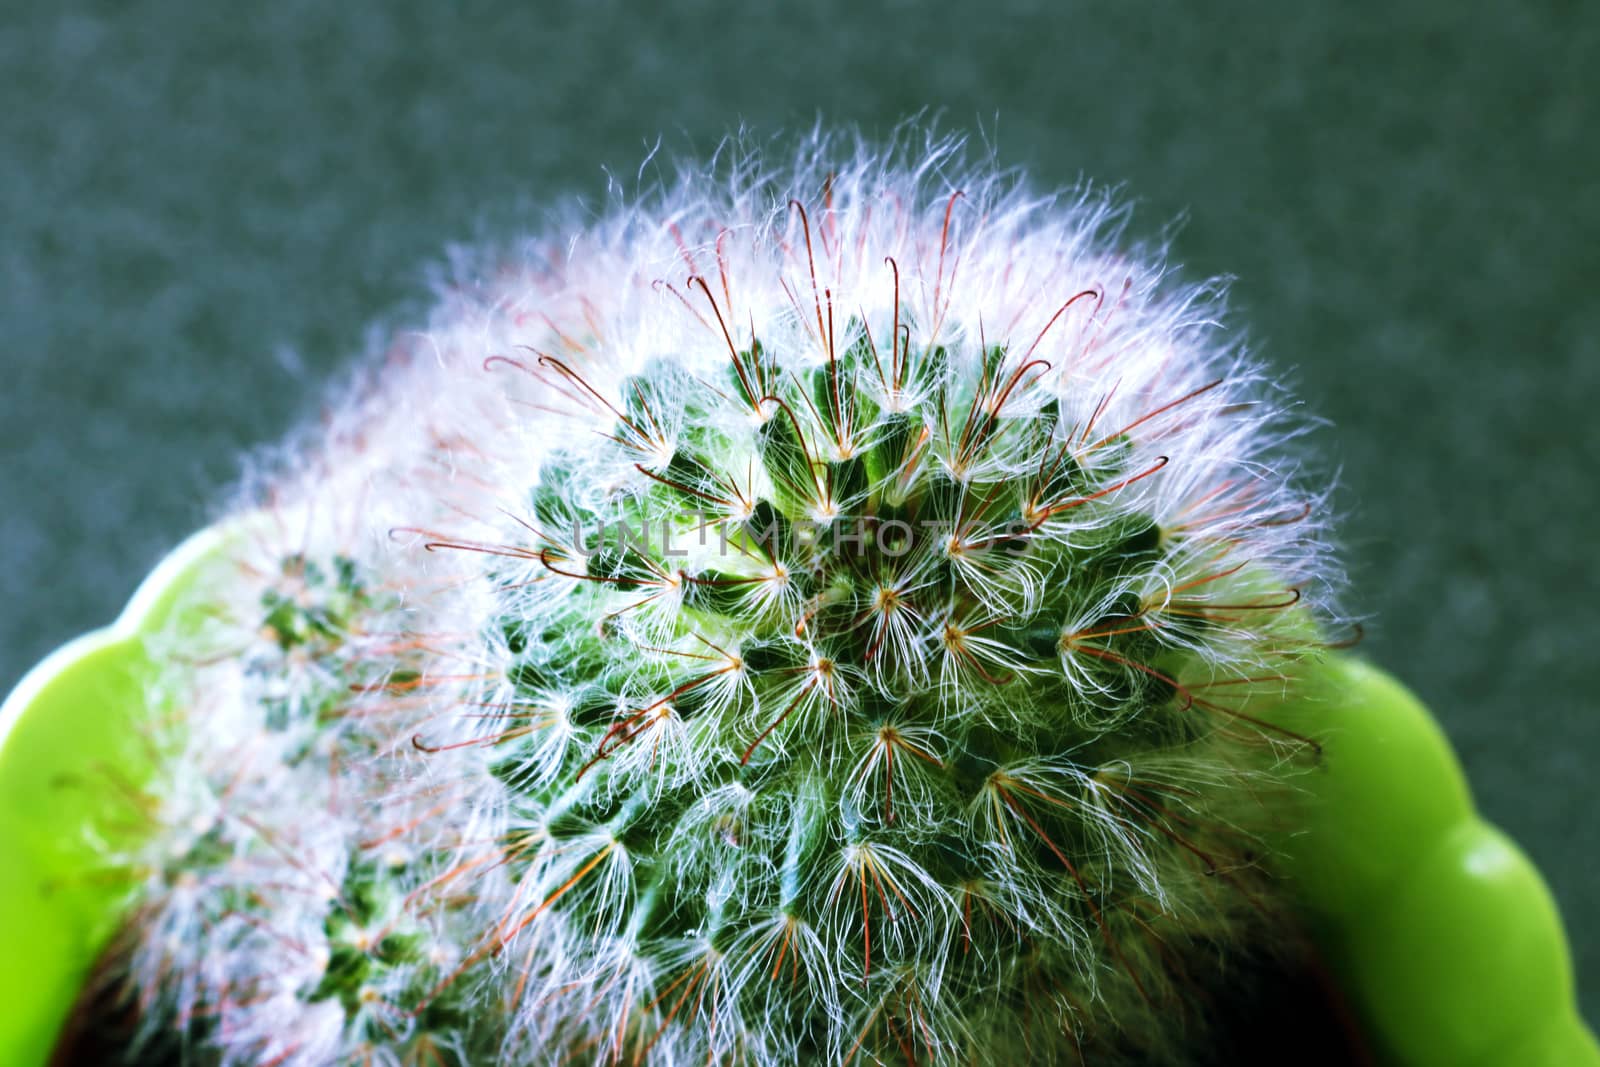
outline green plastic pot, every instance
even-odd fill
[[[1389,676],[1358,659],[1340,654],[1319,665],[1304,700],[1274,713],[1280,726],[1317,737],[1325,756],[1304,780],[1306,809],[1295,833],[1277,842],[1305,918],[1381,1062],[1412,1067],[1600,1067],[1600,1047],[1577,1013],[1570,957],[1555,902],[1534,866],[1505,835],[1476,815],[1463,773],[1438,725],[1416,699]],[[185,591],[203,580],[230,536],[215,527],[192,537],[153,571],[114,625],[69,643],[34,668],[0,708],[0,1043],[0,1065],[43,1066],[95,960],[129,905],[126,886],[98,871],[98,841],[127,829],[108,825],[107,790],[137,788],[155,766],[140,729],[153,669],[145,637],[177,625]]]

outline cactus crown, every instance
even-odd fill
[[[1265,912],[1248,828],[1274,761],[1301,739],[1271,730],[1251,706],[1281,692],[1293,659],[1316,648],[1313,624],[1328,575],[1315,498],[1293,497],[1279,404],[1248,361],[1215,341],[1206,290],[1168,290],[1150,253],[1113,254],[1118,218],[1101,200],[1041,201],[995,175],[932,192],[950,147],[936,145],[918,170],[862,152],[841,169],[828,144],[779,177],[736,166],[730,192],[695,174],[653,207],[631,208],[448,300],[427,346],[392,359],[325,433],[321,454],[275,484],[275,521],[252,539],[219,632],[248,651],[183,675],[183,748],[161,800],[166,819],[135,934],[133,980],[171,1019],[232,1061],[549,1062],[1045,1061],[1097,1054],[1161,1055],[1182,990]]]

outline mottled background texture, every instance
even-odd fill
[[[1341,468],[1354,609],[1373,619],[1364,651],[1406,679],[1436,711],[1459,748],[1484,810],[1525,845],[1551,878],[1572,930],[1589,1019],[1600,1017],[1600,707],[1596,547],[1600,380],[1599,8],[1576,2],[1179,4],[749,2],[546,0],[519,8],[475,3],[9,2],[0,13],[0,691],[58,642],[110,619],[149,565],[210,513],[243,453],[316,415],[320,386],[365,345],[370,322],[414,323],[427,303],[425,271],[450,243],[538,214],[535,205],[571,195],[603,200],[607,169],[628,179],[659,135],[672,152],[706,153],[741,123],[764,135],[840,122],[884,135],[902,116],[933,108],[946,130],[974,132],[1048,186],[1087,176],[1124,187],[1136,203],[1135,233],[1152,238],[1183,216],[1174,247],[1189,277],[1230,272],[1239,322],[1328,424],[1316,440]]]

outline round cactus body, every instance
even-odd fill
[[[888,158],[823,142],[775,173],[751,161],[705,173],[501,260],[472,259],[423,334],[397,342],[290,461],[275,465],[216,599],[211,648],[170,657],[171,765],[149,807],[163,831],[128,861],[143,873],[127,978],[150,1020],[230,1063],[931,1063],[1177,1060],[1199,1023],[1198,996],[1274,914],[1252,831],[1272,816],[1284,767],[1308,743],[1266,725],[1257,709],[1282,695],[1297,657],[1313,654],[1330,571],[1319,516],[1326,494],[1297,486],[1280,395],[1216,328],[1216,292],[1171,284],[1157,251],[1119,246],[1121,216],[1100,197],[1038,198],[1007,176],[959,170],[947,145]]]

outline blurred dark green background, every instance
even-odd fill
[[[878,134],[921,108],[943,109],[943,128],[985,133],[1004,162],[1028,165],[1041,185],[1086,177],[1127,186],[1142,237],[1188,213],[1175,247],[1190,276],[1233,272],[1238,319],[1331,427],[1318,442],[1343,468],[1353,608],[1373,618],[1364,650],[1415,686],[1453,734],[1487,814],[1512,831],[1550,875],[1572,930],[1588,1017],[1600,1018],[1600,718],[1596,471],[1600,469],[1600,179],[1600,7],[1575,3],[1263,4],[1252,10],[1172,3],[787,4],[642,3],[554,0],[517,8],[474,3],[205,5],[190,1],[12,3],[0,12],[0,603],[0,691],[58,642],[111,619],[146,568],[207,515],[245,447],[270,441],[316,411],[320,383],[361,347],[374,318],[403,323],[426,305],[423,271],[446,247],[571,193],[603,198],[606,166],[628,179],[659,134],[670,150],[707,152],[742,122],[761,135],[844,121]]]

